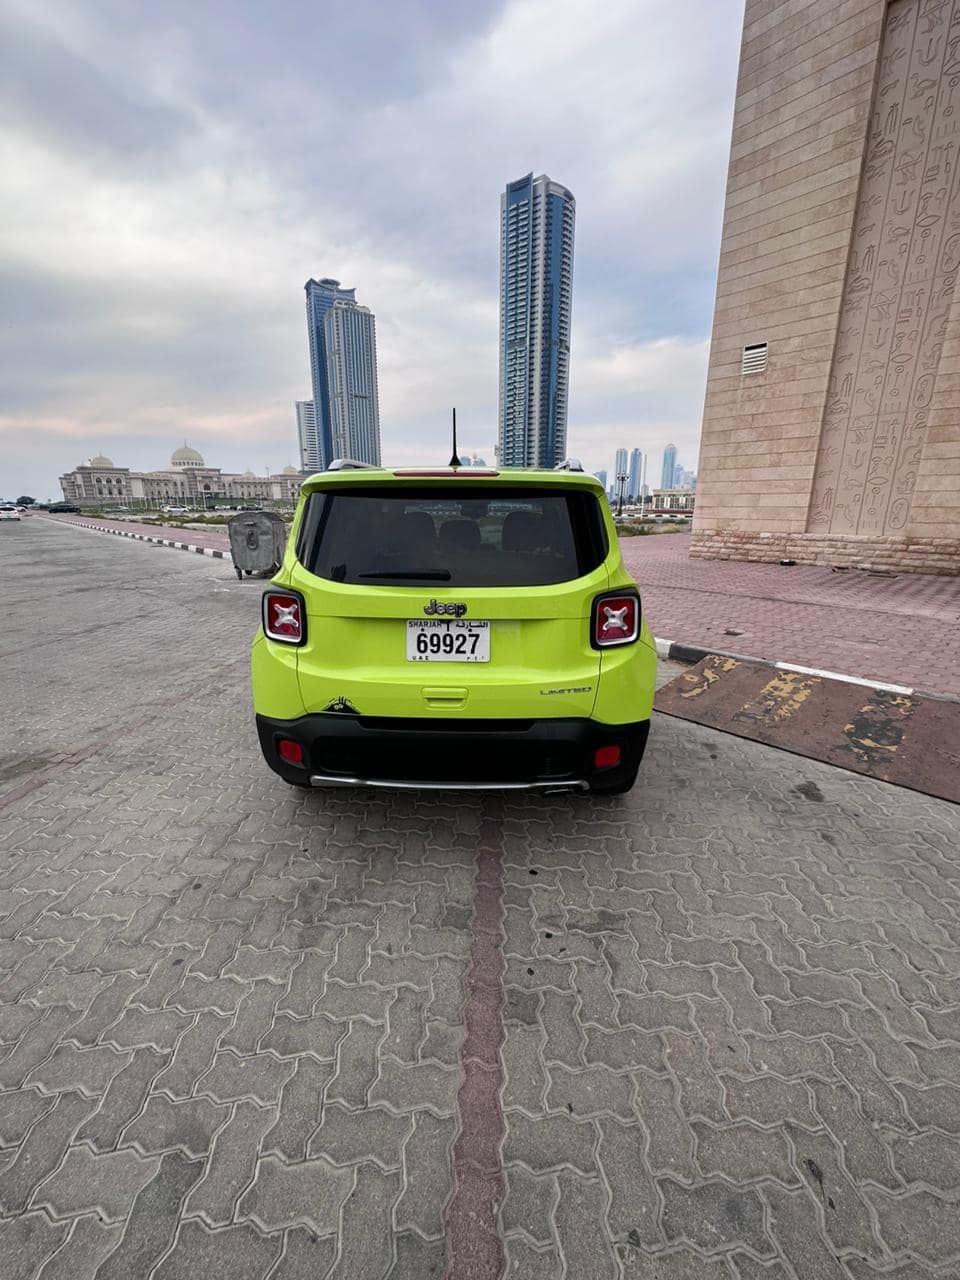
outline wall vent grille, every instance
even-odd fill
[[[768,344],[764,342],[744,346],[742,356],[741,375],[765,373],[767,366]]]

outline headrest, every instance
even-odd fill
[[[529,553],[544,545],[543,517],[530,511],[514,511],[507,514],[502,525],[501,543],[503,551]]]
[[[439,543],[442,548],[460,551],[471,551],[479,549],[481,542],[480,528],[475,522],[464,519],[448,520],[439,529]]]

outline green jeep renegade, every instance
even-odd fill
[[[252,652],[253,693],[260,744],[269,766],[287,782],[301,787],[366,786],[435,789],[576,789],[614,795],[633,786],[648,736],[657,660],[636,584],[624,568],[611,514],[599,481],[566,465],[554,471],[476,469],[389,470],[342,463],[305,481],[283,565],[262,598],[262,621]]]

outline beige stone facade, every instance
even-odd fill
[[[124,505],[134,508],[149,508],[171,503],[196,508],[228,499],[296,503],[305,474],[290,466],[274,476],[260,477],[249,471],[243,474],[225,473],[218,468],[207,467],[199,453],[186,447],[174,451],[169,468],[150,472],[133,472],[128,468],[115,466],[110,458],[101,455],[61,476],[60,483],[65,501],[81,506],[104,507]]]
[[[818,562],[936,573],[960,573],[960,246],[960,0],[747,0],[702,436],[692,554],[707,557]]]
[[[657,512],[684,513],[692,513],[695,508],[696,495],[691,489],[653,489],[652,494],[652,511]]]

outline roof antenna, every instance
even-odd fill
[[[456,408],[454,407],[452,411],[452,421],[453,449],[452,456],[449,465],[452,467],[459,467],[463,465],[458,455],[456,432]]]

